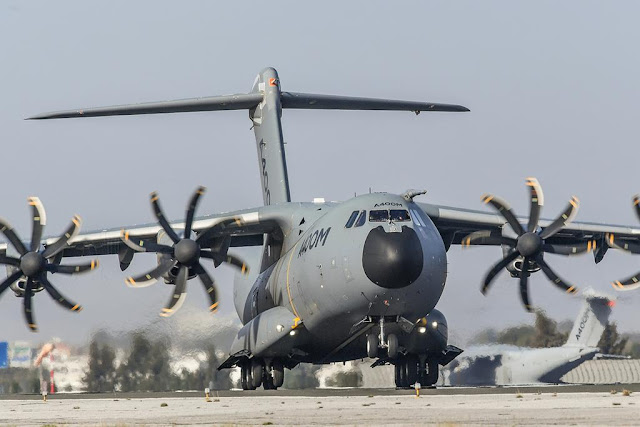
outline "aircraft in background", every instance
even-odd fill
[[[527,348],[508,345],[487,345],[468,348],[463,356],[459,357],[443,369],[443,385],[459,386],[518,385],[545,383],[559,384],[563,376],[586,361],[598,357],[612,357],[617,358],[621,356],[601,355],[597,345],[608,323],[610,314],[615,302],[608,297],[598,295],[592,291],[586,291],[584,304],[575,321],[566,343],[560,347],[544,348]]]
[[[524,227],[504,200],[488,195],[483,200],[497,210],[493,213],[416,202],[426,190],[410,190],[397,194],[378,193],[362,195],[339,203],[320,200],[310,203],[291,201],[281,119],[283,109],[388,110],[419,112],[463,112],[469,109],[456,105],[283,92],[276,69],[266,68],[256,77],[251,93],[47,113],[31,119],[44,119],[227,110],[248,110],[255,137],[264,206],[197,218],[196,209],[205,187],[198,187],[189,200],[184,221],[169,221],[160,205],[158,193],[151,193],[152,212],[159,223],[79,234],[78,218],[60,238],[40,240],[46,217],[40,200],[32,199],[33,234],[30,245],[25,245],[5,220],[0,228],[11,244],[0,246],[1,263],[9,266],[9,276],[0,286],[0,293],[10,286],[24,302],[24,312],[31,329],[36,328],[32,307],[32,295],[44,289],[62,306],[77,312],[81,307],[61,295],[49,282],[46,275],[57,272],[73,274],[94,269],[97,261],[75,266],[61,265],[61,258],[118,254],[121,269],[127,269],[136,253],[147,252],[157,255],[157,267],[146,273],[133,275],[125,280],[130,287],[148,286],[161,278],[173,287],[173,293],[160,315],[169,316],[177,311],[186,297],[188,281],[197,277],[206,290],[210,311],[218,310],[217,287],[205,264],[212,261],[214,267],[227,262],[246,275],[250,267],[258,272],[256,280],[236,280],[233,296],[236,310],[243,324],[221,368],[241,367],[243,389],[276,389],[283,384],[285,367],[290,369],[301,363],[331,363],[371,357],[377,359],[376,364],[394,364],[396,386],[407,387],[417,381],[424,385],[436,383],[439,365],[447,364],[462,351],[448,344],[446,317],[435,308],[443,292],[447,275],[447,252],[452,244],[498,245],[504,249],[504,258],[493,267],[485,280],[484,291],[503,268],[520,278],[521,297],[526,310],[531,310],[527,278],[539,269],[561,290],[575,294],[576,288],[558,277],[544,259],[545,253],[571,255],[593,251],[597,263],[607,250],[604,233],[613,233],[620,239],[635,238],[640,229],[599,224],[571,222],[579,209],[575,197],[555,220],[540,220],[543,192],[535,177],[527,180],[532,210]],[[262,246],[261,262],[251,267],[228,251],[231,247]],[[123,162],[123,167],[137,167],[144,159]],[[504,227],[507,222],[515,232],[515,236]]]

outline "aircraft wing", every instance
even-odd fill
[[[463,239],[471,233],[481,231],[488,231],[493,235],[499,236],[503,235],[512,236],[512,231],[503,216],[490,211],[483,211],[421,203],[417,203],[432,220],[440,232],[448,249],[451,244],[463,244]],[[545,241],[550,244],[572,244],[585,243],[596,240],[596,248],[604,249],[622,245],[626,242],[637,242],[640,235],[640,229],[628,226],[586,222],[574,221],[569,223],[556,234]],[[540,227],[545,228],[551,224],[552,220],[542,219],[538,222]],[[604,254],[602,250],[596,250],[594,254],[598,263]],[[526,223],[527,218],[518,217],[519,222]],[[611,235],[615,235],[615,245],[610,240]],[[483,243],[489,245],[498,245],[501,243]]]
[[[218,224],[226,224],[222,227],[218,227],[213,233],[209,233],[201,246],[210,246],[216,238],[230,236],[230,247],[259,246],[263,244],[263,235],[267,233],[282,232],[282,210],[271,206],[266,206],[253,209],[242,210],[198,217],[194,219],[193,230],[198,236]],[[161,228],[157,223],[151,223],[101,230],[97,230],[80,233],[70,240],[67,246],[61,253],[63,257],[93,256],[97,255],[118,254],[122,257],[128,248],[121,239],[122,231],[126,230],[131,240],[148,242],[155,241]],[[43,243],[46,248],[58,240],[58,236],[44,238]],[[184,228],[184,221],[172,221],[171,225],[174,229],[179,230]],[[5,255],[7,251],[7,243],[1,243],[0,248],[0,255]]]

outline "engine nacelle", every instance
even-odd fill
[[[506,267],[510,274],[512,278],[518,278],[523,268],[523,263],[524,259],[522,257],[518,257]],[[534,262],[529,264],[527,270],[529,273],[533,273],[539,271],[540,267]]]
[[[412,331],[409,338],[407,346],[407,351],[411,353],[423,354],[426,353],[439,353],[446,350],[448,343],[448,325],[444,314],[437,309],[433,309],[430,313],[419,321]]]

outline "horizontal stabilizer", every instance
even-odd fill
[[[282,92],[281,97],[282,108],[305,109],[351,110],[385,110],[410,111],[418,113],[422,111],[461,112],[466,112],[470,110],[464,106],[449,104],[444,104],[424,102],[404,101],[383,99],[324,95],[300,93],[288,92]]]
[[[61,111],[41,114],[28,118],[28,120],[129,115],[211,111],[253,109],[264,100],[264,94],[260,92],[253,93],[185,99],[179,100],[155,102]],[[466,107],[458,105],[381,99],[283,92],[281,96],[281,108],[304,109],[352,110],[382,110],[411,111],[417,114],[422,111],[459,112],[470,111]]]
[[[259,93],[251,93],[247,94],[240,94],[186,99],[170,101],[154,102],[84,109],[76,110],[70,110],[46,113],[28,118],[32,120],[64,118],[108,116],[169,113],[186,112],[232,110],[250,109],[256,107],[263,99],[263,94]]]

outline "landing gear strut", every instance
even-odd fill
[[[396,358],[398,355],[399,346],[398,345],[398,337],[394,334],[385,335],[385,321],[384,317],[380,317],[379,322],[380,333],[378,337],[374,334],[367,335],[367,357],[374,358],[378,357],[378,348],[386,348],[388,357],[391,358]]]

